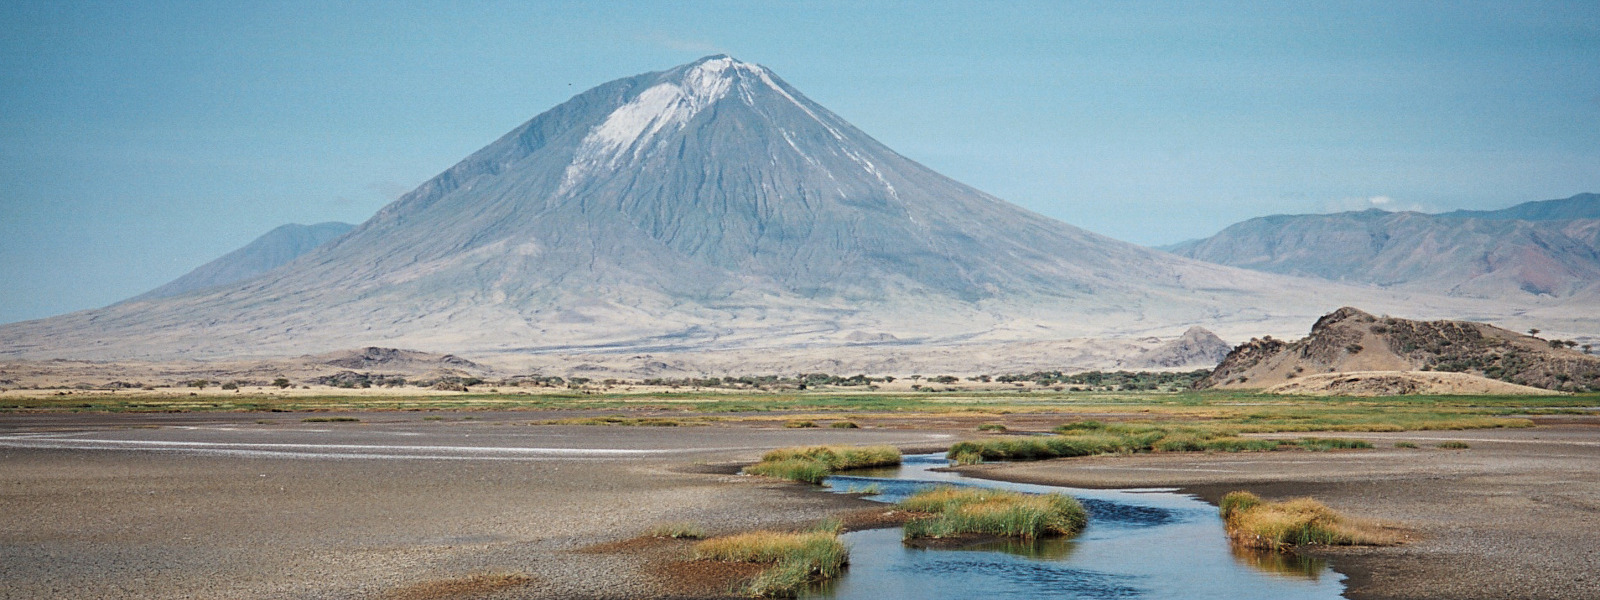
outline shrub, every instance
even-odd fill
[[[1396,543],[1398,538],[1376,525],[1347,518],[1311,498],[1302,498],[1281,502],[1267,502],[1249,492],[1237,491],[1226,495],[1218,506],[1230,538],[1238,545],[1282,551],[1301,545],[1386,545]]]
[[[905,539],[925,538],[942,538],[974,533],[1031,539],[1040,537],[1074,535],[1087,525],[1087,512],[1077,500],[1062,494],[1033,495],[1010,491],[979,488],[960,488],[946,486],[920,492],[901,502],[899,507],[910,512],[928,513],[929,516],[912,520],[904,526]]]
[[[860,427],[856,423],[849,421],[838,421],[828,425],[832,428],[847,429],[855,429]]]

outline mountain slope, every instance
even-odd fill
[[[131,299],[137,301],[159,299],[245,280],[285,264],[354,229],[355,225],[339,222],[327,222],[311,225],[289,224],[277,227],[242,247],[203,265],[172,281]]]
[[[355,230],[261,276],[211,289],[0,327],[0,355],[31,357],[203,357],[321,352],[359,346],[406,347],[458,353],[611,351],[662,352],[724,348],[829,346],[876,338],[900,345],[1057,339],[1089,335],[1172,334],[1198,322],[1229,336],[1292,325],[1343,303],[1401,307],[1417,303],[1413,298],[1205,264],[1113,240],[1037,215],[949,179],[894,152],[809,99],[761,66],[716,55],[666,71],[619,79],[591,89],[525,123],[385,208]],[[1427,300],[1430,310],[1451,314],[1497,312],[1500,306]]]
[[[1230,226],[1211,238],[1187,242],[1166,248],[1177,255],[1255,270],[1406,289],[1440,291],[1453,295],[1519,301],[1531,296],[1594,296],[1600,277],[1600,219],[1516,220],[1516,216],[1547,217],[1588,214],[1597,201],[1589,194],[1567,200],[1526,204],[1493,213],[1492,217],[1461,216],[1463,212],[1432,215],[1411,212],[1393,213],[1376,210],[1319,215],[1282,215],[1253,219]]]

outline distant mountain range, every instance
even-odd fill
[[[1231,226],[1212,237],[1163,248],[1184,257],[1255,270],[1400,289],[1517,302],[1533,296],[1594,300],[1600,296],[1600,195],[1582,194],[1565,199],[1526,203],[1496,211],[1457,211],[1434,215],[1412,212],[1364,211],[1314,215],[1281,215],[1251,219]]]
[[[281,266],[354,229],[355,225],[339,222],[327,222],[311,225],[289,224],[277,227],[240,248],[201,266],[170,282],[129,300],[133,302],[165,298],[246,280]]]
[[[208,358],[310,354],[364,346],[421,349],[458,354],[653,353],[822,348],[879,343],[900,348],[1041,341],[1091,336],[1173,336],[1196,324],[1229,337],[1297,330],[1316,316],[1346,303],[1427,316],[1533,319],[1529,306],[1355,287],[1216,265],[1114,240],[1029,212],[941,175],[897,153],[808,98],[763,66],[714,55],[673,69],[613,80],[540,114],[394,202],[352,230],[259,275],[221,258],[215,272],[114,306],[0,327],[0,356],[31,358]],[[1215,339],[1195,333],[1169,355],[1145,357],[1155,365],[1214,352]],[[1600,317],[1556,313],[1569,324]]]

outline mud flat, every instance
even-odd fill
[[[1594,534],[1600,526],[1600,417],[1536,418],[1539,426],[1531,429],[1415,432],[1339,435],[1371,440],[1379,449],[1353,452],[1229,454],[1156,454],[981,465],[959,468],[966,475],[1020,482],[1083,487],[1177,487],[1214,502],[1227,492],[1243,488],[1274,499],[1310,495],[1345,513],[1403,524],[1412,530],[1412,541],[1399,547],[1319,550],[1349,577],[1347,596],[1353,599],[1401,598],[1410,599],[1510,598],[1585,599],[1600,597],[1600,547]],[[1438,443],[1467,443],[1468,449],[1440,449]],[[1393,447],[1396,442],[1414,442],[1416,449]]]
[[[308,598],[636,598],[708,593],[660,574],[660,565],[675,549],[627,542],[658,522],[696,521],[714,534],[754,528],[798,525],[867,505],[864,501],[826,493],[795,493],[795,485],[735,476],[710,464],[755,460],[766,448],[806,443],[901,444],[927,448],[949,443],[949,434],[928,431],[807,429],[772,427],[607,427],[529,426],[527,414],[355,414],[359,422],[301,422],[302,415],[250,414],[98,415],[6,415],[0,422],[0,570],[3,598]]]

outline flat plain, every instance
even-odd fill
[[[1175,486],[1209,499],[1236,488],[1278,498],[1310,494],[1349,514],[1392,521],[1410,531],[1414,541],[1399,547],[1341,551],[1332,560],[1359,598],[1451,598],[1480,589],[1530,598],[1592,598],[1596,554],[1582,533],[1596,529],[1600,424],[1597,396],[1349,398],[1278,397],[1236,393],[1139,393],[1007,392],[875,393],[835,391],[775,394],[706,393],[254,397],[242,395],[127,398],[111,395],[9,397],[0,427],[0,562],[8,576],[0,597],[497,598],[718,597],[743,573],[685,568],[686,544],[640,537],[657,524],[690,522],[716,535],[758,528],[802,527],[830,515],[868,521],[882,506],[796,484],[734,474],[770,448],[811,444],[892,444],[908,451],[936,451],[968,439],[1018,438],[1082,420],[1230,429],[1246,436],[1336,435],[1371,440],[1377,449],[1327,452],[1155,453],[964,467],[977,476],[1093,487]],[[1467,440],[1468,450],[1437,448],[1450,440]]]

